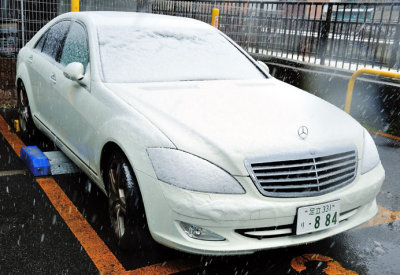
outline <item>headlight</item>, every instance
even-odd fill
[[[241,194],[245,193],[243,187],[229,174],[225,171],[211,163],[203,159],[179,150],[164,148],[148,148],[147,151],[158,179],[166,183],[185,189],[202,192],[212,193],[235,194]]]
[[[363,150],[362,165],[361,174],[364,174],[368,172],[374,168],[379,164],[380,160],[378,152],[375,144],[370,134],[364,129],[364,145]]]

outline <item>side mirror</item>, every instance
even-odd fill
[[[83,79],[84,77],[84,68],[82,63],[76,62],[72,62],[66,66],[63,72],[64,76],[69,79],[73,81],[79,81]]]
[[[257,63],[265,73],[269,74],[270,72],[269,67],[263,62],[259,60],[258,59]]]

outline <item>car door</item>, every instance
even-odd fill
[[[55,111],[55,101],[56,99],[52,90],[54,82],[54,68],[58,66],[57,59],[62,48],[62,44],[69,29],[71,21],[64,20],[53,25],[42,37],[35,46],[33,50],[28,57],[28,68],[30,75],[31,84],[34,100],[35,111],[33,115],[41,121],[47,128],[52,129],[54,124],[53,115]]]
[[[54,93],[56,110],[53,115],[54,117],[54,131],[59,139],[69,150],[85,164],[89,167],[89,156],[92,152],[90,136],[95,131],[92,122],[96,115],[96,107],[94,107],[95,101],[90,91],[90,72],[89,49],[87,33],[84,25],[78,22],[73,22],[64,43],[63,48],[60,54],[59,62],[60,66],[54,67],[53,73],[57,81],[53,85],[54,89],[51,91]],[[83,64],[85,71],[86,85],[66,78],[63,73],[66,66],[73,62],[78,62]]]
[[[41,111],[39,107],[40,103],[41,97],[43,97],[43,77],[41,73],[43,71],[39,69],[49,64],[44,56],[42,56],[42,49],[48,33],[50,31],[46,31],[42,36],[28,55],[26,63],[30,78],[30,82],[33,99],[30,103],[32,112],[33,110],[33,115],[37,117],[41,117]]]

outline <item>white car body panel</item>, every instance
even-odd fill
[[[326,148],[326,144],[335,143],[335,147],[352,143],[356,140],[362,141],[362,136],[361,126],[354,127],[355,121],[336,107],[318,98],[275,79],[255,81],[217,81],[180,83],[130,84],[105,84],[116,94],[146,116],[166,134],[175,144],[179,149],[207,159],[228,171],[233,175],[249,175],[243,164],[244,159],[284,152],[298,151],[298,147],[304,150],[317,150]],[[302,140],[297,134],[297,130],[301,125],[305,125],[311,130],[306,140]],[[355,143],[358,150],[362,152],[362,142]],[[321,123],[330,126],[321,128]]]
[[[366,174],[361,175],[363,148],[363,128],[351,117],[332,105],[312,95],[270,77],[264,80],[233,80],[142,83],[103,83],[95,22],[107,14],[85,13],[68,13],[53,19],[19,52],[17,68],[17,82],[22,81],[25,85],[35,125],[46,134],[105,192],[100,166],[102,149],[110,142],[116,144],[126,155],[138,180],[150,231],[155,240],[165,245],[188,252],[215,255],[251,253],[258,250],[306,243],[319,240],[347,230],[368,220],[377,212],[375,198],[384,180],[384,171],[381,163]],[[299,154],[323,151],[327,148],[350,146],[356,147],[358,165],[356,177],[350,184],[325,194],[313,197],[280,198],[263,196],[252,181],[244,164],[246,159],[295,152]],[[224,169],[240,183],[246,192],[238,195],[202,193],[181,189],[158,180],[146,149],[155,147],[174,148],[196,155]],[[64,77],[61,65],[33,49],[36,43],[48,28],[57,22],[64,19],[77,20],[86,26],[90,51],[90,62],[85,77],[89,81],[86,87]],[[301,236],[293,235],[260,240],[247,238],[234,230],[293,225],[298,207],[333,201],[340,199],[342,212],[354,210],[353,217],[334,228]],[[180,221],[204,227],[226,238],[226,241],[215,242],[196,240],[188,237],[179,226]],[[309,134],[306,139],[300,138],[297,132],[300,126],[308,126]],[[182,20],[182,24],[200,24],[190,19],[172,19]],[[56,83],[47,81],[54,72]],[[162,16],[163,20],[168,21],[170,17]],[[28,62],[31,55],[34,62]],[[38,65],[41,70],[34,72]]]

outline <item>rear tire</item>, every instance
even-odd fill
[[[132,250],[149,246],[149,236],[151,238],[148,229],[142,200],[138,184],[132,169],[126,157],[120,152],[116,151],[111,154],[105,173],[106,182],[108,191],[108,206],[111,225],[116,242],[119,247],[125,250]]]
[[[29,137],[27,138],[32,138],[37,130],[35,126],[33,121],[28,99],[24,84],[21,82],[18,86],[18,107],[19,123],[22,136]]]

